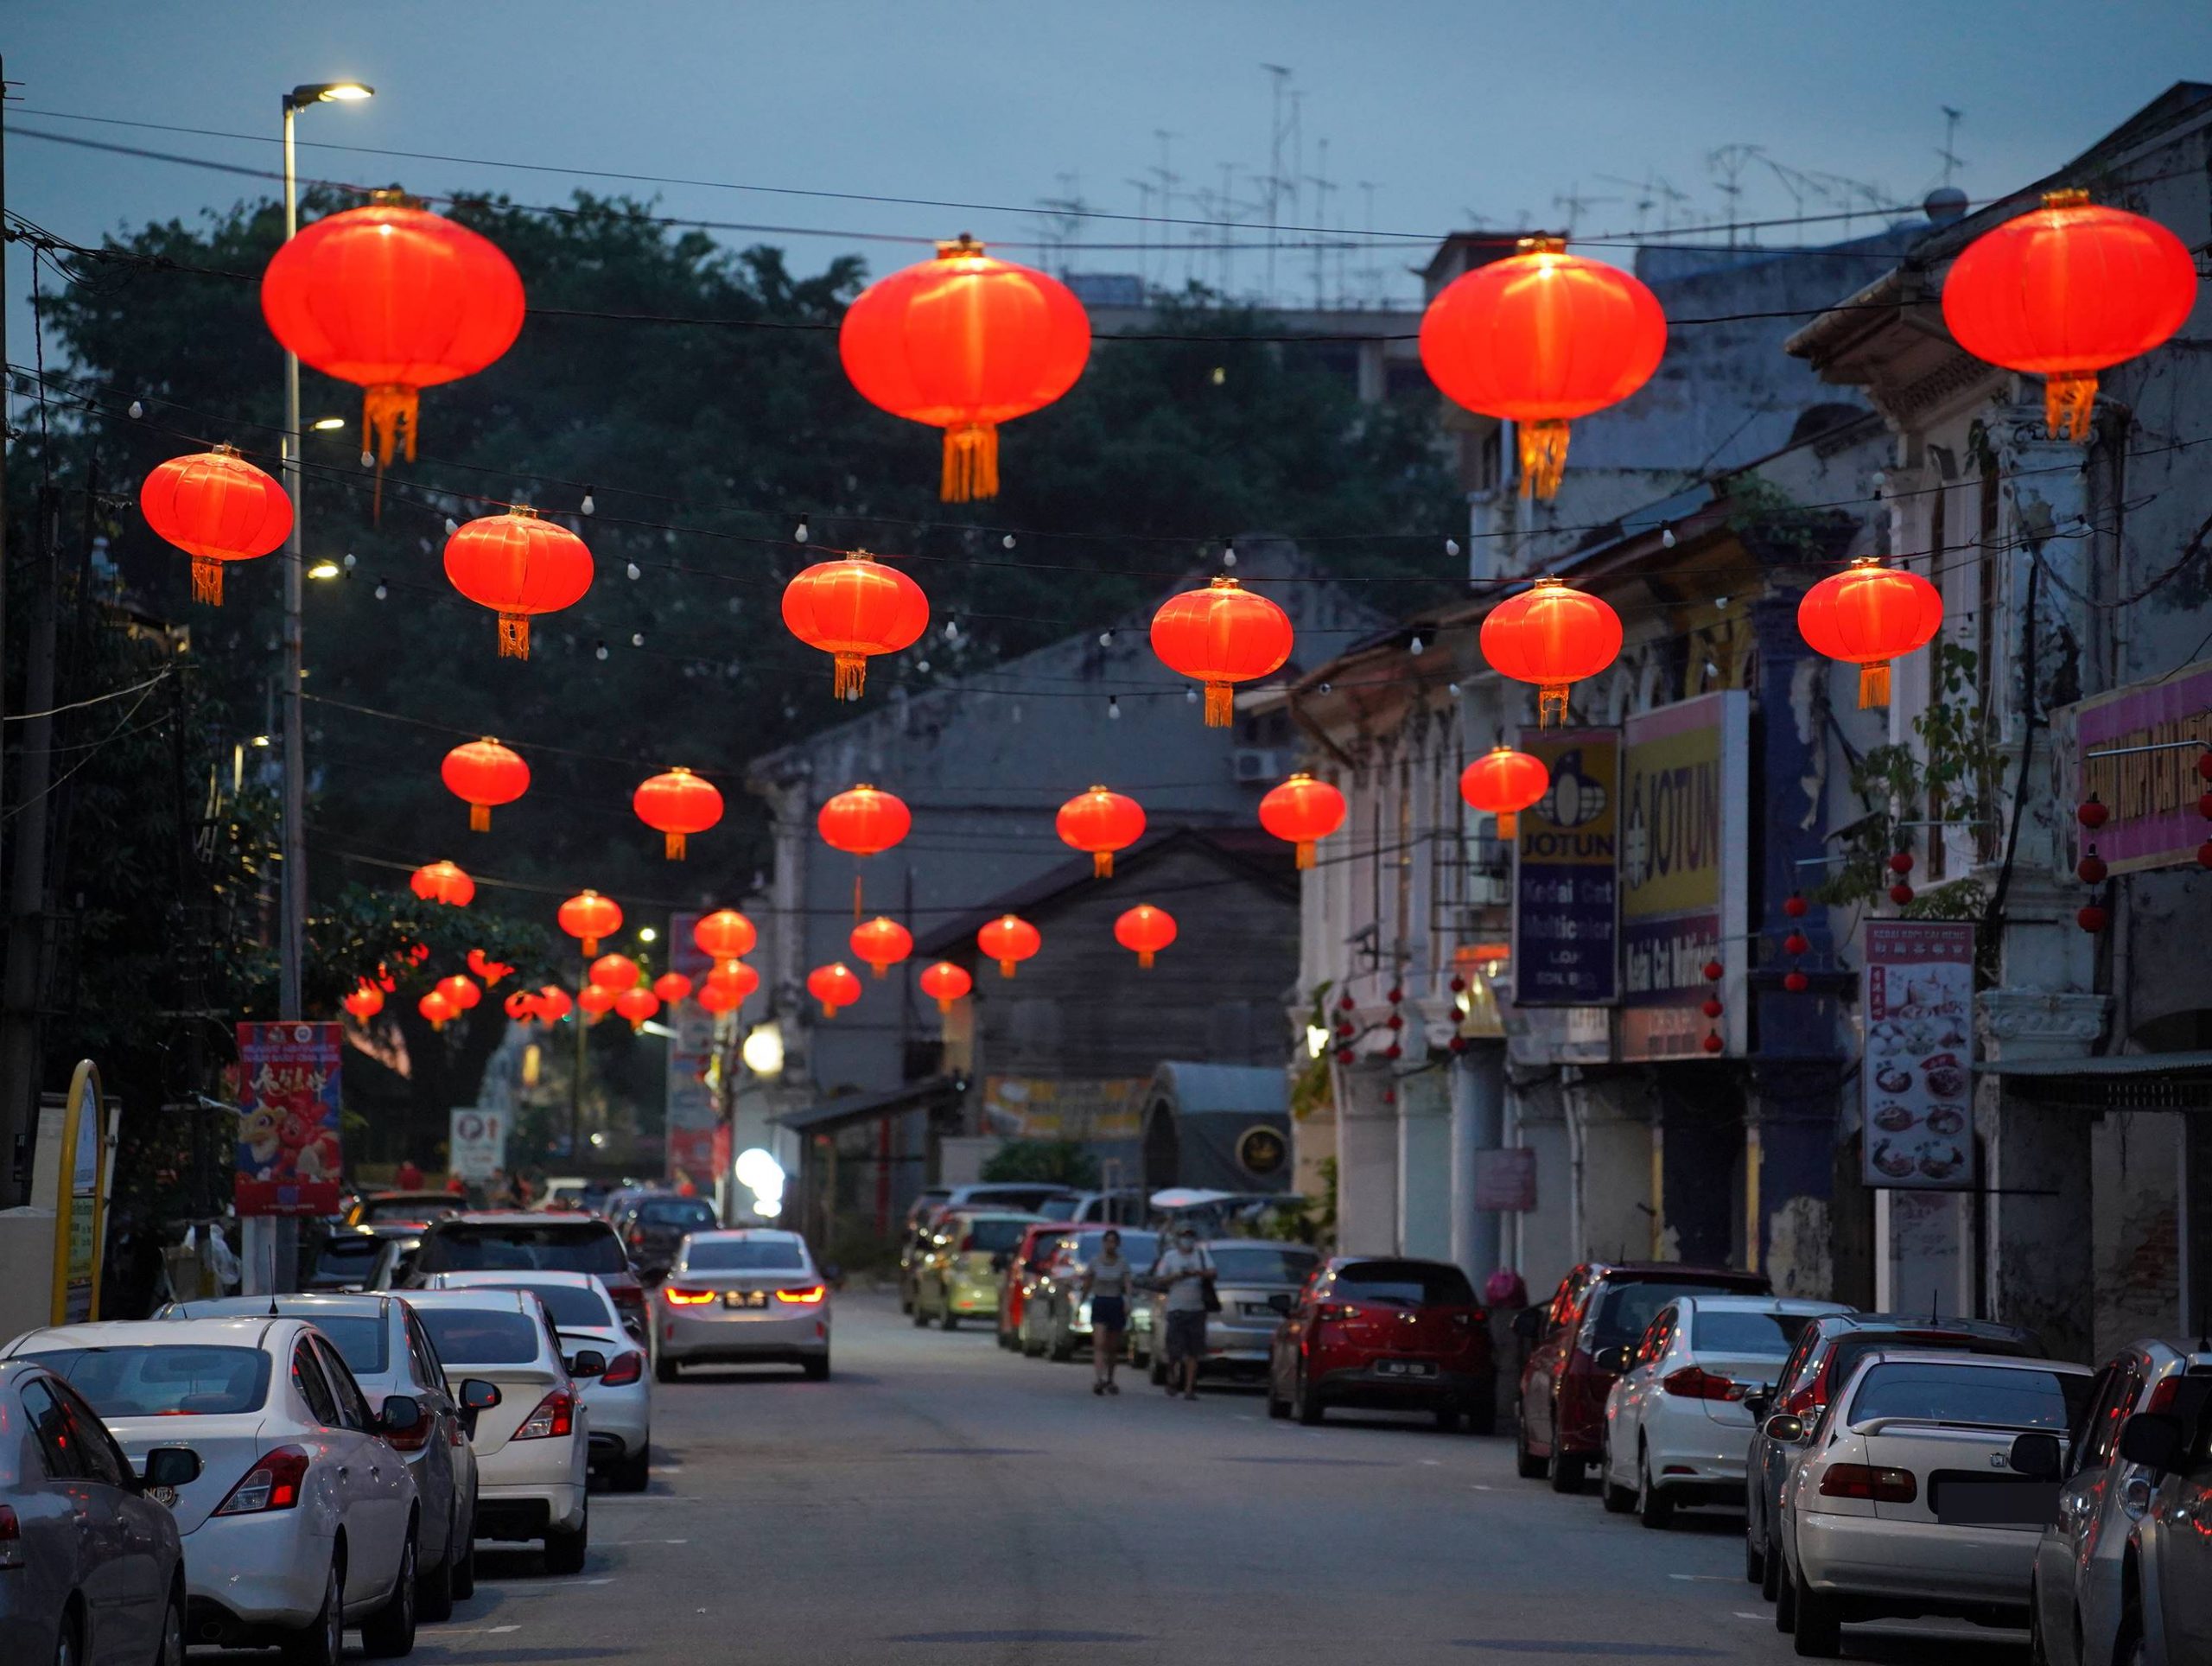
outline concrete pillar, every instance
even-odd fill
[[[1382,1095],[1392,1091],[1390,1073],[1378,1065],[1337,1066],[1338,1230],[1339,1253],[1388,1255],[1397,1252],[1398,1121],[1395,1103],[1386,1103]]]
[[[1574,1200],[1574,1167],[1559,1071],[1553,1067],[1523,1067],[1508,1071],[1503,1143],[1534,1151],[1536,1173],[1535,1207],[1502,1222],[1505,1260],[1521,1273],[1533,1297],[1540,1298],[1552,1289],[1577,1261],[1577,1213]]]
[[[1786,1061],[1761,1059],[1752,1063],[1752,1090],[1746,1130],[1747,1180],[1745,1203],[1746,1265],[1768,1274],[1777,1294],[1830,1300],[1834,1288],[1832,1200],[1834,1180],[1834,1133],[1840,1071],[1838,1060]]]
[[[1406,1256],[1440,1260],[1449,1258],[1452,1247],[1451,1209],[1452,1191],[1451,1110],[1445,1071],[1433,1070],[1401,1077],[1396,1086],[1398,1251]]]
[[[1451,1258],[1478,1286],[1507,1259],[1501,1239],[1502,1216],[1476,1208],[1476,1153],[1502,1147],[1504,1109],[1504,1047],[1498,1044],[1477,1042],[1446,1071],[1450,1096]]]
[[[1573,1066],[1562,1067],[1571,1167],[1572,1259],[1648,1259],[1655,1254],[1656,1192],[1653,1123],[1642,1077],[1625,1073],[1593,1074]]]
[[[2175,1336],[2190,1329],[2182,1312],[2182,1224],[2187,1112],[2109,1111],[2090,1132],[2094,1326],[2089,1348],[2069,1356],[2101,1362],[2126,1343],[2144,1335]]]

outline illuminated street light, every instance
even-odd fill
[[[771,1020],[755,1026],[747,1035],[741,1048],[741,1055],[746,1066],[755,1074],[764,1078],[772,1078],[780,1074],[784,1063],[784,1047],[779,1024]]]
[[[340,575],[341,569],[336,562],[326,559],[315,563],[308,569],[306,576],[311,579],[321,580],[333,579]]]
[[[346,419],[341,416],[331,416],[316,419],[311,425],[314,430],[326,432],[341,430],[346,427]]]

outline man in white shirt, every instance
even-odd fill
[[[1198,1245],[1195,1230],[1186,1224],[1177,1230],[1173,1248],[1161,1254],[1150,1271],[1153,1281],[1166,1290],[1164,1354],[1167,1368],[1167,1394],[1177,1394],[1179,1374],[1182,1396],[1195,1401],[1198,1368],[1205,1351],[1205,1281],[1214,1274],[1213,1265]]]

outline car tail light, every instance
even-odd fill
[[[605,1386],[623,1386],[638,1382],[642,1377],[644,1354],[633,1350],[617,1354],[610,1362],[599,1381]]]
[[[1711,1373],[1693,1365],[1676,1370],[1661,1380],[1661,1388],[1670,1396],[1709,1401],[1739,1401],[1746,1395],[1748,1385]]]
[[[704,1304],[714,1300],[715,1292],[709,1290],[664,1286],[662,1294],[672,1305],[689,1306]]]
[[[1818,1491],[1823,1496],[1894,1503],[1910,1503],[1916,1497],[1916,1480],[1911,1472],[1896,1467],[1836,1463],[1825,1472]]]
[[[633,1228],[629,1236],[629,1243],[632,1247],[641,1247],[645,1242],[645,1235],[642,1230]]]
[[[2177,1373],[2167,1377],[2155,1385],[2143,1409],[2148,1414],[2171,1414],[2173,1410],[2184,1379],[2181,1374]]]
[[[545,1396],[510,1439],[514,1440],[567,1436],[572,1433],[575,1396],[567,1390],[556,1389]]]
[[[826,1294],[825,1286],[817,1285],[798,1288],[779,1289],[776,1292],[776,1299],[779,1304],[804,1305],[817,1304],[823,1300]]]
[[[296,1508],[310,1462],[308,1453],[297,1446],[283,1446],[264,1453],[237,1484],[213,1513],[218,1517]]]
[[[24,1565],[19,1523],[16,1512],[9,1506],[0,1505],[0,1572],[19,1568]]]

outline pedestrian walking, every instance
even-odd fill
[[[395,1178],[397,1188],[404,1191],[419,1190],[423,1185],[423,1173],[410,1158],[404,1158],[398,1166]]]
[[[1195,1401],[1198,1368],[1205,1351],[1205,1332],[1214,1265],[1198,1243],[1195,1229],[1185,1224],[1176,1231],[1173,1248],[1163,1253],[1154,1265],[1150,1277],[1166,1290],[1164,1354],[1167,1370],[1167,1393],[1172,1396],[1178,1392],[1179,1374],[1183,1398]]]
[[[1094,1354],[1094,1395],[1118,1395],[1119,1389],[1114,1376],[1122,1351],[1133,1270],[1122,1253],[1122,1237],[1118,1230],[1108,1230],[1103,1236],[1101,1250],[1087,1268],[1081,1281],[1082,1294],[1090,1300]]]

